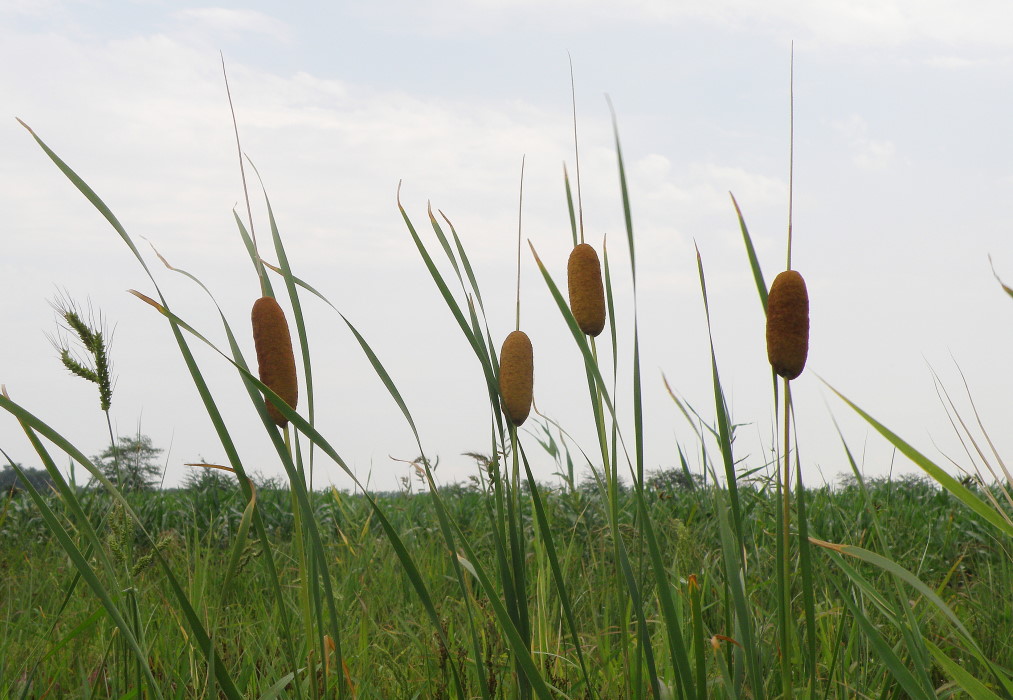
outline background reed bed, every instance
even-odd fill
[[[462,235],[442,212],[427,211],[431,233],[423,233],[397,199],[408,236],[477,363],[488,403],[488,433],[470,485],[440,486],[411,407],[376,351],[347,316],[293,270],[262,181],[269,235],[257,240],[252,217],[234,216],[238,235],[256,271],[262,299],[255,306],[252,339],[219,311],[221,343],[189,323],[166,296],[130,234],[80,176],[29,129],[43,151],[108,222],[146,274],[150,292],[134,291],[142,310],[162,316],[228,459],[194,466],[222,477],[182,492],[126,493],[54,427],[5,394],[0,407],[20,423],[56,488],[51,494],[26,483],[28,498],[4,500],[0,528],[20,544],[0,548],[7,590],[0,650],[0,689],[4,696],[343,698],[693,698],[1013,696],[1008,538],[1013,533],[1012,502],[1003,487],[957,481],[846,398],[845,402],[946,489],[919,480],[866,482],[845,440],[841,440],[855,479],[840,489],[805,487],[797,448],[771,440],[771,460],[743,461],[719,369],[703,254],[697,249],[698,281],[707,325],[695,338],[709,349],[712,394],[705,409],[670,389],[674,403],[696,435],[696,443],[677,446],[681,468],[654,474],[646,467],[634,220],[617,121],[612,118],[625,236],[598,255],[583,241],[583,216],[563,173],[577,263],[567,267],[567,299],[556,282],[563,266],[547,265],[531,240],[519,256],[537,269],[543,288],[524,297],[555,308],[574,345],[546,347],[519,331],[519,297],[512,332],[497,354],[490,327],[503,304],[484,299]],[[325,306],[368,363],[416,442],[418,493],[373,493],[342,457],[338,442],[319,432],[315,414],[313,360],[303,309],[306,303]],[[564,419],[539,413],[532,380],[538,353],[564,353],[583,366],[595,445],[574,441]],[[286,475],[285,484],[258,484],[207,381],[222,373],[242,384],[274,452]],[[768,291],[744,218],[733,199],[751,271],[768,321],[788,333],[788,342],[774,341],[774,369],[797,378],[805,364],[797,283],[783,314],[779,282]],[[314,465],[323,461],[344,471],[357,486],[354,494],[314,490]],[[562,484],[539,483],[531,466],[536,460],[555,464]],[[69,459],[93,480],[87,485],[65,479],[56,457]],[[216,300],[200,279],[157,255],[167,274],[180,276]],[[615,304],[619,276],[634,290],[629,307]],[[252,341],[259,362],[256,374],[244,356]],[[970,445],[987,445],[956,419]],[[793,416],[785,381],[783,424]],[[993,452],[990,474],[1008,476]],[[270,369],[281,355],[280,376]]]

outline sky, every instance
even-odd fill
[[[521,321],[535,348],[535,401],[540,411],[566,429],[575,462],[597,452],[581,358],[532,260],[528,240],[561,286],[571,242],[562,167],[575,175],[574,104],[585,237],[600,250],[607,240],[620,332],[617,413],[625,434],[632,435],[633,296],[608,95],[614,106],[628,179],[637,266],[636,306],[644,397],[645,466],[650,470],[676,466],[680,446],[695,471],[702,469],[699,441],[665,389],[663,379],[708,422],[714,415],[709,346],[695,250],[705,270],[715,353],[736,430],[735,455],[743,468],[765,467],[776,435],[763,317],[729,192],[742,208],[768,284],[785,266],[789,192],[789,77],[794,46],[793,266],[806,277],[812,314],[806,373],[792,383],[799,451],[807,484],[820,486],[849,471],[842,436],[868,476],[918,472],[835,395],[832,386],[949,470],[973,466],[955,432],[938,388],[949,391],[961,416],[973,422],[975,408],[1000,455],[1011,455],[1013,304],[992,273],[1013,282],[1008,204],[1013,186],[1013,139],[1006,138],[1013,115],[1013,6],[1007,2],[807,1],[516,0],[306,3],[8,0],[0,4],[0,318],[0,381],[14,399],[92,456],[109,445],[96,388],[62,369],[50,340],[58,325],[50,303],[60,292],[101,314],[114,336],[111,353],[116,381],[111,413],[117,435],[144,434],[162,449],[166,485],[178,483],[196,461],[223,462],[226,458],[163,317],[126,290],[155,295],[154,285],[116,233],[49,160],[16,118],[23,120],[98,192],[137,243],[174,311],[221,347],[225,342],[217,302],[253,361],[249,310],[261,291],[233,218],[246,207],[222,70],[224,56],[243,150],[259,170],[295,273],[325,295],[364,335],[399,387],[442,484],[466,480],[477,472],[466,452],[490,452],[490,415],[480,367],[429,275],[397,208],[397,195],[432,252],[439,250],[426,216],[428,204],[452,221],[476,269],[494,339],[513,331],[520,172],[523,157]],[[317,425],[361,481],[376,489],[398,488],[418,450],[408,426],[337,313],[304,297],[314,368]],[[283,472],[235,370],[212,350],[197,348],[197,358],[250,471],[277,477]],[[0,446],[20,464],[42,466],[15,420],[0,415]],[[521,432],[537,478],[552,482],[557,466],[537,442],[543,423],[534,416]],[[261,186],[248,168],[255,230],[263,241],[269,231]],[[319,459],[314,484],[349,488],[352,482],[335,464]],[[207,285],[214,301],[192,281],[163,267],[147,244]]]

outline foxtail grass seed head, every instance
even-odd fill
[[[771,286],[768,296],[767,311],[766,339],[769,362],[778,375],[789,380],[796,378],[802,373],[807,359],[809,332],[809,301],[806,286],[803,278],[796,270],[787,270],[778,274]]]
[[[295,409],[298,397],[298,386],[294,356],[289,329],[283,310],[275,299],[267,296],[258,299],[253,306],[252,315],[253,336],[257,355],[260,380],[282,398],[291,408]],[[273,422],[280,427],[285,427],[288,421],[270,401],[266,401],[266,408]]]
[[[510,422],[518,427],[526,420],[531,407],[533,392],[533,350],[529,337],[522,331],[517,330],[510,333],[503,343],[500,355],[500,375],[499,379],[503,410]]]
[[[580,329],[587,335],[594,337],[598,336],[604,328],[606,317],[605,299],[600,262],[595,250],[590,244],[582,243],[574,247],[569,257],[567,269],[569,298],[571,311]]]

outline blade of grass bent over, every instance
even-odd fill
[[[24,126],[47,155],[72,183],[106,219],[132,252],[154,285],[160,297],[165,302],[150,270],[129,235],[109,208],[91,187],[72,169],[24,122],[17,120]],[[155,558],[167,572],[171,583],[194,633],[200,642],[199,646],[203,651],[207,649],[207,634],[182,590],[171,573],[156,547],[154,551]],[[199,376],[194,359],[188,352],[177,327],[173,326],[173,331],[188,366],[206,405],[213,404],[208,389]],[[219,675],[218,681],[227,690],[235,691],[230,677],[223,670],[222,664],[218,664],[215,669]],[[224,423],[216,423],[216,430],[220,426],[224,431]],[[81,463],[89,463],[85,458]]]
[[[843,589],[836,579],[832,579],[833,584],[837,588],[839,596],[872,645],[877,655],[884,663],[899,687],[905,691],[908,697],[918,700],[936,700],[936,695],[931,688],[927,688],[921,685],[876,627],[851,599]],[[832,558],[839,555],[831,554]]]
[[[134,655],[143,671],[148,688],[156,698],[163,698],[151,670],[147,652],[141,648],[133,632],[133,628],[124,618],[109,593],[74,542],[44,498],[18,464],[11,463],[41,514],[45,522],[99,601]],[[31,429],[27,426],[23,426],[31,438]],[[40,442],[39,447],[45,451]]]
[[[0,396],[0,407],[15,416],[28,434],[44,462],[48,458],[48,454],[35,434],[39,434],[46,438],[71,458],[88,469],[133,520],[149,545],[155,561],[159,564],[182,609],[198,647],[204,652],[208,651],[209,636],[168,564],[156,546],[154,541],[124,497],[92,463],[89,459],[61,435],[52,428],[25,409],[5,396]],[[240,696],[231,678],[220,661],[216,664],[218,682],[228,697],[238,699]],[[69,542],[76,550],[76,545],[71,541]],[[92,542],[97,548],[100,543]],[[68,555],[73,556],[72,552],[68,551]]]
[[[438,635],[443,636],[440,620],[420,574],[394,530],[368,492],[333,449],[327,445],[326,453],[348,474],[362,491],[380,520],[388,537],[397,551],[408,576],[419,595]],[[293,283],[305,289],[320,299],[336,312],[354,335],[381,380],[401,410],[418,442],[419,438],[415,423],[393,381],[375,354],[355,327],[336,307],[314,288],[297,277],[292,276]],[[177,323],[235,365],[249,382],[277,406],[297,427],[306,422],[269,389],[253,376],[244,362],[227,321],[222,317],[236,359],[230,359],[197,331],[178,319]],[[319,447],[322,437],[306,423],[301,429]],[[460,689],[461,683],[456,666],[451,666],[456,684]],[[480,686],[485,690],[484,671],[477,663],[478,674],[483,681]],[[281,275],[281,270],[265,262],[265,267]],[[147,299],[149,304],[158,307],[157,303]],[[256,401],[258,408],[263,409],[262,402]],[[443,637],[443,641],[447,646],[451,642]],[[435,493],[435,483],[430,486]],[[481,654],[477,652],[476,658],[481,658]]]
[[[895,562],[877,553],[852,545],[835,544],[811,538],[812,543],[838,554],[850,556],[880,568],[915,589],[920,595],[931,603],[950,623],[968,645],[975,656],[987,666],[998,681],[1005,686],[1007,692],[1013,692],[1010,679],[1005,679],[985,656],[974,637],[959,618],[934,590],[922,582],[917,576]]]
[[[926,472],[959,500],[1004,534],[1013,537],[1013,525],[1004,518],[979,497],[940,467],[880,423],[833,387],[826,385],[903,454]]]
[[[734,538],[722,531],[723,555],[739,627],[743,636],[742,646],[745,663],[755,697],[764,698],[764,692],[751,619],[749,615],[742,575],[745,570],[745,543],[732,447],[731,442],[731,422],[719,375],[713,338],[705,275],[700,252],[697,247],[696,252],[698,272],[704,306],[710,352],[712,380],[716,415],[718,426],[718,440],[725,472],[726,486],[731,507],[731,519],[734,530]],[[720,516],[719,521],[722,528],[727,527],[726,518]]]

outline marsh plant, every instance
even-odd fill
[[[237,234],[257,273],[260,292],[250,319],[219,318],[226,343],[217,346],[168,299],[131,236],[94,190],[29,128],[39,147],[103,216],[149,278],[149,292],[134,291],[140,307],[163,317],[226,456],[222,464],[195,463],[190,486],[201,493],[181,510],[216,526],[204,530],[177,523],[168,493],[128,497],[123,458],[109,428],[112,453],[90,459],[45,421],[5,394],[0,406],[20,423],[54,485],[55,499],[26,480],[24,490],[57,545],[33,564],[4,553],[3,566],[22,580],[45,577],[45,623],[17,611],[33,609],[37,582],[10,591],[0,644],[0,681],[5,696],[344,698],[704,698],[1013,696],[1008,645],[1013,621],[993,614],[992,584],[1008,586],[1013,567],[1002,546],[1013,531],[1003,500],[963,486],[849,401],[872,425],[968,507],[962,510],[935,488],[916,506],[882,510],[879,485],[867,483],[852,459],[855,482],[839,494],[806,487],[789,431],[794,410],[789,383],[805,366],[809,302],[798,273],[781,273],[768,288],[738,203],[731,201],[768,325],[773,401],[785,432],[778,464],[743,465],[716,360],[703,256],[697,252],[698,281],[707,321],[700,341],[709,345],[712,406],[701,409],[670,393],[698,437],[695,445],[679,446],[680,469],[656,475],[645,464],[634,220],[615,115],[612,119],[625,237],[598,252],[585,242],[580,198],[562,172],[573,242],[565,296],[533,242],[523,246],[519,214],[517,267],[534,264],[573,345],[535,348],[521,329],[519,281],[513,329],[501,346],[491,334],[486,305],[464,241],[447,216],[429,211],[426,235],[397,201],[408,235],[482,373],[490,429],[474,454],[482,467],[471,488],[439,488],[413,414],[374,348],[349,319],[292,269],[266,191],[267,235],[256,236],[253,219],[234,215]],[[302,308],[321,303],[347,329],[416,440],[419,493],[375,494],[364,485],[316,424],[312,355]],[[567,353],[584,371],[595,445],[578,445],[561,422],[538,413],[532,399],[539,353]],[[206,378],[226,368],[241,383],[286,476],[282,489],[257,486]],[[83,346],[82,356],[60,353],[66,368],[99,386],[107,422],[111,382],[101,328],[64,304],[65,333]],[[355,494],[313,491],[311,454],[342,469],[356,485]],[[108,508],[91,508],[87,494],[67,484],[54,451],[90,472]],[[929,509],[961,532],[934,531],[932,548],[910,547],[902,535],[919,531]],[[563,479],[561,488],[536,482],[529,457],[545,454]],[[633,305],[617,309],[613,287],[618,274],[632,283]],[[203,366],[194,353],[202,345],[217,352],[217,364]],[[196,277],[160,258],[165,267],[212,294]],[[257,368],[242,351],[252,337]],[[199,503],[228,504],[228,516]],[[700,469],[690,471],[688,454],[699,455]],[[618,391],[618,377],[630,377],[629,391]],[[963,547],[972,535],[980,548]]]

